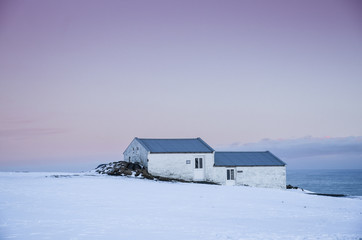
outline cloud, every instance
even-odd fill
[[[289,161],[289,165],[298,167],[341,168],[362,168],[362,136],[353,136],[349,137],[332,138],[328,137],[322,138],[307,137],[294,139],[281,139],[277,140],[265,139],[255,143],[240,144],[236,143],[224,146],[218,146],[216,150],[243,151],[264,151],[269,150],[284,160]]]
[[[58,128],[23,128],[19,129],[12,129],[0,130],[0,138],[18,137],[22,137],[37,136],[48,135],[61,134],[67,132],[67,130]]]

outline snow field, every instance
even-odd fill
[[[256,188],[235,186],[221,186],[198,184],[161,182],[125,177],[74,175],[67,173],[4,173],[0,174],[0,239],[158,239],[273,239],[362,239],[362,199],[338,198],[308,195],[299,191]],[[57,174],[67,175],[70,177],[51,177]]]

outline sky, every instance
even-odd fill
[[[276,151],[290,168],[362,168],[362,2],[352,0],[289,1],[245,0],[216,1],[212,0],[180,1],[114,1],[70,0],[58,1],[36,0],[32,1],[0,0],[0,171],[72,171],[89,170],[101,163],[122,160],[122,153],[134,137],[155,138],[186,138],[201,137],[216,149]]]

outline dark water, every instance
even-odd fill
[[[287,169],[287,184],[291,184],[293,186],[297,186],[307,190],[319,193],[334,194],[343,194],[351,196],[362,196],[362,169],[358,169],[354,170],[353,169],[345,170],[291,170]]]

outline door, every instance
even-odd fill
[[[226,169],[226,185],[235,185],[235,169]]]
[[[204,157],[201,157],[199,156],[194,158],[194,180],[199,181],[203,181],[204,179]]]

